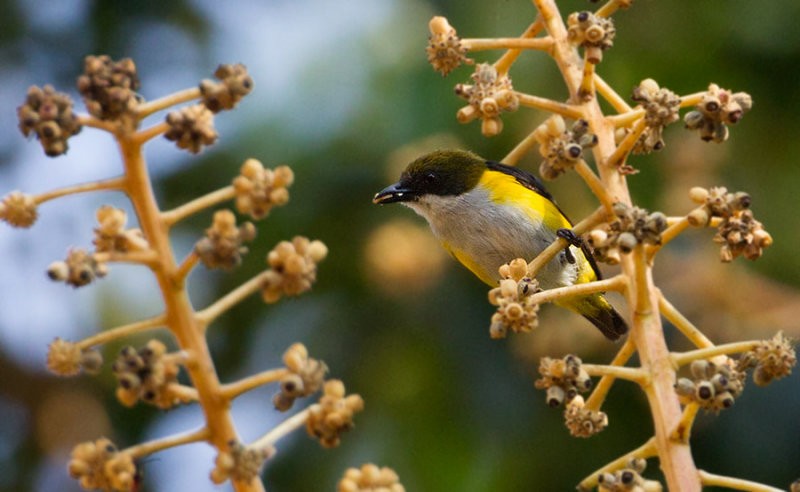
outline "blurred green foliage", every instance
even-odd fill
[[[278,445],[278,455],[266,465],[268,490],[281,492],[331,490],[345,468],[369,461],[395,468],[409,491],[501,491],[568,490],[593,470],[646,440],[651,432],[646,403],[637,389],[620,382],[612,391],[606,409],[612,423],[605,432],[587,441],[568,437],[560,412],[546,408],[543,394],[532,387],[536,363],[514,355],[521,344],[536,344],[541,332],[559,328],[545,323],[526,341],[488,339],[489,307],[484,286],[460,268],[449,268],[433,290],[399,299],[382,294],[363,259],[366,240],[375,228],[395,217],[412,218],[409,210],[373,207],[370,196],[389,182],[386,159],[395,149],[433,134],[450,134],[486,157],[500,158],[545,117],[527,110],[504,116],[505,132],[489,141],[481,136],[477,125],[460,126],[453,117],[462,102],[452,95],[452,85],[468,78],[469,68],[461,68],[444,80],[426,65],[424,50],[429,15],[445,15],[464,37],[515,36],[533,20],[533,6],[523,0],[386,2],[400,24],[382,26],[359,40],[373,46],[367,59],[355,60],[318,34],[321,56],[334,61],[325,67],[341,71],[356,62],[367,68],[356,107],[343,120],[309,136],[300,126],[285,127],[281,116],[256,108],[247,111],[249,121],[222,135],[219,145],[164,174],[157,187],[165,209],[226,184],[244,159],[253,155],[269,166],[288,163],[297,173],[289,206],[274,211],[262,226],[242,269],[230,275],[195,274],[214,296],[223,294],[263,268],[262,258],[277,241],[299,234],[324,240],[331,252],[320,268],[318,283],[310,294],[270,307],[253,298],[224,316],[211,329],[212,348],[223,380],[277,364],[281,352],[293,341],[303,341],[312,355],[326,361],[332,374],[366,399],[366,409],[340,449],[329,451],[303,436]],[[800,180],[797,69],[800,64],[800,32],[793,23],[800,15],[800,4],[791,0],[706,2],[641,0],[616,15],[618,38],[597,71],[624,95],[643,78],[651,77],[680,94],[701,91],[711,82],[752,94],[755,108],[732,131],[724,150],[709,144],[698,147],[721,162],[702,172],[704,186],[720,184],[752,193],[755,213],[776,241],[759,262],[733,265],[787,284],[787,290],[800,288],[800,262],[795,247],[800,241],[796,194]],[[158,70],[146,58],[148,51],[130,45],[130,34],[151,24],[168,24],[187,35],[204,61],[210,58],[216,20],[193,2],[86,2],[83,16],[67,30],[40,30],[14,1],[1,2],[9,28],[0,29],[0,58],[4,66],[33,74],[25,83],[41,83],[40,74],[55,75],[53,83],[70,87],[86,53],[108,53],[117,58],[136,51],[138,66]],[[702,418],[696,426],[693,447],[699,467],[785,487],[800,474],[800,422],[800,378],[795,376],[765,389],[750,387],[732,409],[715,418]],[[684,138],[680,125],[667,129],[667,148],[659,154],[631,162],[642,171],[629,181],[640,203],[676,214],[687,209],[666,207],[659,198],[672,173],[685,171],[670,140]],[[510,74],[518,90],[559,99],[565,96],[557,71],[543,54],[523,55]],[[92,381],[83,381],[105,400],[120,445],[133,444],[160,414],[147,408],[123,409],[113,401],[112,378],[103,376],[103,392]],[[1,458],[16,469],[15,480],[0,482],[8,490],[32,489],[43,457],[32,439]],[[569,179],[552,186],[563,207],[576,218],[594,206],[578,181]],[[295,86],[298,91],[329,92],[326,74],[311,64]],[[604,362],[616,347],[592,345],[588,354],[580,345],[568,348],[586,360]],[[419,45],[396,60],[385,61],[382,48],[392,43]],[[211,212],[186,222],[180,234],[199,235]],[[594,8],[588,1],[560,1],[564,11]],[[239,61],[235,45],[224,60],[210,60],[208,74],[218,62]],[[155,481],[156,471],[145,481],[146,490],[164,490]],[[17,151],[5,148],[1,164],[11,164]],[[495,60],[496,54],[475,53],[476,60]],[[521,165],[533,169],[539,162],[531,155]],[[261,43],[282,43],[264,31]],[[240,117],[236,111],[219,117],[230,123]],[[592,328],[577,321],[574,328],[587,335]],[[274,414],[265,392],[263,412]],[[211,463],[194,463],[203,474]],[[707,262],[719,261],[706,248]]]

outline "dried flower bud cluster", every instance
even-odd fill
[[[218,135],[214,127],[213,114],[205,105],[200,104],[182,108],[167,114],[166,122],[170,128],[164,134],[165,139],[176,142],[178,147],[195,154],[199,153],[204,147],[215,143]]]
[[[714,238],[715,242],[721,244],[720,257],[723,262],[729,262],[741,255],[750,260],[755,260],[761,256],[764,248],[769,247],[772,243],[772,237],[754,217],[752,212],[749,208],[751,204],[751,197],[745,192],[728,193],[726,187],[713,187],[709,189],[695,187],[690,190],[690,199],[702,205],[688,214],[687,219],[692,226],[704,226],[709,224],[712,217],[719,217],[723,219]]]
[[[585,407],[585,402],[583,396],[577,395],[571,400],[566,405],[564,416],[566,426],[569,430],[571,435],[575,437],[589,437],[600,432],[606,428],[608,424],[608,417],[604,412],[596,410],[592,410]]]
[[[608,472],[603,473],[598,476],[598,492],[661,492],[663,489],[662,484],[656,481],[646,480],[641,476],[646,467],[646,459],[635,458],[630,460],[625,468],[618,470],[614,473]]]
[[[96,213],[96,217],[100,227],[94,228],[95,236],[93,242],[96,252],[119,252],[140,251],[148,248],[148,244],[141,232],[138,228],[126,230],[127,216],[124,210],[107,205],[99,208]]]
[[[96,279],[103,277],[109,272],[106,264],[95,259],[94,255],[83,249],[73,249],[68,252],[67,258],[63,261],[58,261],[51,264],[48,268],[47,273],[51,280],[56,281],[62,281],[76,288],[87,285]]]
[[[553,115],[537,127],[533,134],[539,145],[539,151],[544,160],[540,163],[539,172],[544,180],[553,180],[571,168],[582,159],[584,149],[594,147],[597,143],[597,136],[589,132],[589,126],[587,121],[580,119],[575,121],[568,130],[563,119],[560,115]]]
[[[630,252],[639,244],[659,245],[661,241],[661,234],[667,227],[666,216],[660,212],[650,213],[646,210],[638,207],[631,207],[618,201],[613,207],[617,219],[605,227],[592,230],[586,236],[587,242],[593,249],[596,260],[616,265],[620,260],[620,253],[625,254]]]
[[[364,409],[364,402],[360,395],[354,394],[346,396],[344,384],[338,380],[328,380],[324,386],[324,393],[319,402],[309,407],[309,415],[306,424],[307,431],[309,435],[318,439],[323,447],[331,448],[339,445],[342,433],[353,428],[353,416]]]
[[[538,315],[539,305],[532,300],[531,295],[538,291],[538,282],[528,275],[527,262],[520,257],[500,267],[499,272],[502,278],[498,287],[490,290],[488,294],[489,302],[498,308],[492,316],[490,328],[490,337],[494,339],[504,338],[509,330],[515,333],[526,333],[532,331],[538,324]]]
[[[584,11],[571,13],[567,19],[568,31],[568,38],[573,44],[582,46],[585,51],[585,58],[589,63],[596,64],[602,61],[603,51],[609,48],[613,45],[613,40],[616,34],[616,30],[614,26],[613,19],[605,17],[599,17],[588,11]]]
[[[4,221],[13,227],[26,228],[30,227],[34,224],[38,217],[37,204],[33,196],[17,191],[12,191],[0,201],[0,220]]]
[[[295,343],[287,349],[283,356],[284,363],[290,373],[280,380],[280,392],[273,397],[275,408],[282,412],[289,410],[297,398],[305,397],[317,392],[323,385],[328,368],[324,362],[309,357],[306,347],[300,343]]]
[[[84,61],[84,74],[77,79],[77,87],[83,98],[88,111],[92,115],[102,120],[118,120],[132,127],[136,125],[136,109],[140,99],[136,92],[140,86],[135,64],[130,58],[125,58],[115,62],[107,55],[87,56]]]
[[[534,382],[536,389],[547,389],[546,400],[549,407],[559,407],[564,401],[568,403],[580,393],[584,393],[590,390],[592,386],[592,381],[589,375],[581,366],[582,360],[575,355],[569,354],[562,359],[554,359],[546,356],[540,360],[539,371],[541,377]]]
[[[692,378],[679,378],[675,384],[675,388],[683,403],[696,402],[705,410],[717,413],[721,410],[732,406],[735,399],[744,391],[745,373],[737,368],[731,359],[727,358],[722,362],[713,362],[709,360],[696,360],[691,363],[690,368]]]
[[[289,199],[288,187],[292,185],[294,178],[292,170],[287,165],[279,166],[274,169],[266,169],[257,159],[247,159],[241,167],[240,174],[232,181],[236,196],[236,208],[240,213],[247,214],[257,220],[265,218],[273,207],[285,205]]]
[[[429,62],[435,70],[445,76],[463,63],[468,64],[474,63],[474,61],[466,57],[467,49],[463,46],[459,37],[457,36],[456,31],[448,22],[446,18],[439,16],[434,16],[429,23],[430,36],[426,51]]]
[[[262,291],[264,302],[271,303],[277,302],[282,296],[296,296],[310,290],[316,280],[317,264],[327,256],[327,247],[319,240],[311,241],[301,236],[297,236],[291,241],[281,241],[267,256],[267,262],[271,268],[266,273]]]
[[[175,391],[180,365],[180,357],[166,353],[166,346],[160,341],[153,339],[148,342],[145,347],[138,350],[131,346],[127,346],[122,349],[112,368],[119,385],[116,391],[117,398],[123,405],[131,407],[141,400],[164,410],[187,401],[181,393]]]
[[[256,232],[255,226],[248,221],[237,228],[235,215],[229,210],[220,210],[214,213],[212,225],[205,232],[205,237],[197,242],[194,249],[200,260],[207,268],[229,270],[239,266],[242,261],[242,255],[246,254],[248,250],[242,243],[251,241],[255,238]]]
[[[17,108],[17,112],[20,130],[24,136],[36,135],[42,146],[47,156],[54,157],[66,153],[68,149],[67,139],[81,131],[81,125],[76,115],[73,111],[73,102],[67,94],[58,92],[50,85],[45,85],[43,89],[32,85],[28,90],[25,103]]]
[[[753,382],[759,386],[765,386],[775,380],[788,376],[797,362],[796,353],[793,345],[793,341],[783,336],[783,332],[779,332],[772,339],[762,341],[751,351],[744,353],[738,361],[738,369],[742,371],[754,367]]]
[[[512,87],[511,79],[505,74],[499,74],[494,66],[490,64],[483,63],[476,65],[475,71],[471,76],[473,84],[457,84],[455,88],[456,95],[468,101],[469,105],[462,108],[457,112],[457,120],[461,123],[468,123],[478,118],[482,119],[482,135],[489,137],[494,136],[502,132],[503,124],[499,114],[503,112],[516,111],[519,106],[519,100]]]
[[[95,441],[81,443],[73,448],[68,468],[70,476],[78,480],[82,488],[86,490],[125,491],[133,491],[135,484],[136,467],[132,456],[128,453],[119,451],[108,438],[101,438]]]
[[[380,467],[371,463],[367,463],[358,468],[348,468],[343,477],[338,484],[337,492],[405,492],[405,488],[399,481],[399,477],[395,471],[388,467]]]
[[[645,111],[644,120],[646,125],[646,129],[632,150],[634,154],[644,154],[661,150],[664,146],[663,131],[666,126],[677,121],[679,116],[680,97],[668,89],[662,88],[652,79],[645,79],[633,91],[632,99],[640,103]]]
[[[729,136],[727,125],[734,124],[741,120],[744,114],[752,108],[752,99],[749,94],[742,92],[733,93],[712,83],[702,98],[701,102],[697,105],[695,110],[689,112],[683,117],[686,128],[699,131],[701,139],[705,141],[724,142]]]
[[[254,83],[247,70],[243,64],[220,64],[214,74],[219,82],[208,79],[201,81],[199,87],[204,105],[213,113],[217,113],[223,110],[232,110],[242,98],[252,91]]]
[[[257,447],[247,446],[235,441],[228,443],[229,450],[220,452],[215,459],[215,468],[211,471],[210,478],[215,484],[220,484],[230,479],[237,481],[248,482],[258,477],[265,461],[275,454],[275,449],[272,447]]]
[[[96,374],[100,371],[103,361],[102,355],[98,350],[89,348],[81,348],[78,344],[64,340],[60,338],[55,338],[48,348],[47,363],[48,370],[57,375],[64,376],[73,376],[78,374],[83,371],[89,374]]]

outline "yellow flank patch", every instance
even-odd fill
[[[488,170],[482,174],[480,184],[489,191],[491,200],[499,204],[512,204],[525,212],[535,222],[543,221],[547,228],[553,230],[573,227],[553,202],[536,192],[522,185],[512,176],[498,171]]]
[[[471,256],[464,252],[452,247],[448,242],[442,242],[442,246],[457,260],[471,271],[475,275],[485,283],[491,286],[495,286],[496,282],[477,262],[473,260]]]

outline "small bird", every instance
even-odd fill
[[[432,231],[447,251],[483,281],[493,287],[500,281],[499,267],[515,258],[533,259],[558,237],[569,237],[572,225],[536,177],[520,169],[484,159],[473,153],[460,150],[438,150],[422,156],[409,164],[397,182],[377,193],[373,199],[375,204],[402,203],[426,219]],[[593,281],[602,277],[588,249],[576,240],[537,272],[536,278],[542,290]],[[582,315],[594,324],[608,339],[615,340],[627,332],[627,324],[601,293],[555,302]]]

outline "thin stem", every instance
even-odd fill
[[[614,167],[618,167],[624,163],[636,143],[647,128],[646,122],[643,118],[636,121],[630,133],[625,136],[616,149],[605,161],[607,166]]]
[[[539,304],[541,303],[552,302],[559,299],[581,296],[597,293],[611,291],[623,291],[627,284],[626,276],[618,275],[608,279],[600,280],[551,289],[546,290],[536,293],[531,296],[532,302]]]
[[[212,192],[186,203],[169,211],[161,212],[161,221],[166,227],[170,227],[176,223],[192,215],[217,204],[225,201],[230,200],[236,196],[233,186],[230,185]]]
[[[33,197],[35,203],[38,205],[48,201],[54,199],[73,194],[107,190],[120,190],[124,189],[126,181],[125,176],[114,178],[69,186],[52,190],[38,194]]]
[[[549,99],[514,91],[519,101],[520,105],[542,110],[561,115],[568,118],[575,119],[579,119],[583,117],[583,112],[580,107],[573,105],[559,102]]]
[[[644,108],[639,107],[616,115],[612,115],[605,117],[608,121],[612,122],[615,128],[628,127],[638,120],[643,119],[645,112]]]
[[[671,323],[688,339],[696,346],[700,348],[707,348],[715,346],[711,340],[710,340],[674,306],[668,301],[660,290],[658,291],[659,309],[662,315]]]
[[[253,442],[250,446],[256,448],[263,448],[271,446],[283,437],[289,434],[295,430],[305,425],[306,422],[310,413],[309,407],[296,414],[284,421],[257,440]]]
[[[218,317],[226,311],[257,291],[261,288],[268,270],[257,275],[222,297],[206,308],[196,313],[195,318],[201,327],[206,327]]]
[[[235,382],[223,385],[221,389],[221,397],[226,399],[231,400],[244,393],[264,385],[280,381],[280,380],[291,372],[285,368],[279,368],[261,372],[239,380]]]
[[[583,159],[580,159],[575,166],[575,170],[585,182],[592,192],[609,212],[613,210],[613,200],[609,195],[604,185],[600,179]]]
[[[535,146],[539,142],[536,138],[536,131],[531,132],[506,155],[501,161],[503,163],[514,166],[518,163],[521,158]]]
[[[78,115],[78,121],[81,125],[98,129],[108,132],[112,134],[117,134],[118,128],[114,123],[107,121],[101,120],[93,116],[89,115]]]
[[[499,75],[500,74],[506,74],[514,62],[522,51],[519,49],[509,49],[493,64]],[[541,20],[537,18],[525,31],[519,38],[533,38],[539,34],[543,27]]]
[[[615,13],[623,4],[623,2],[619,0],[610,0],[599,8],[595,13],[596,16],[601,17],[609,17]]]
[[[158,99],[141,104],[137,108],[137,114],[140,120],[148,116],[158,111],[186,102],[199,98],[201,95],[199,87],[193,87],[176,92]]]
[[[595,87],[594,82],[595,68],[595,64],[588,61],[588,51],[586,51],[584,55],[584,59],[582,77],[578,91],[578,95],[581,100],[587,101],[595,97]]]
[[[704,92],[699,92],[684,96],[681,96],[680,101],[679,107],[684,108],[692,106],[695,106],[701,102],[703,98],[707,93],[707,91],[702,91]]]
[[[718,486],[736,490],[755,492],[782,492],[783,490],[756,482],[737,478],[713,474],[702,470],[698,470],[699,477],[703,485],[712,486]]]
[[[149,250],[122,252],[114,251],[94,253],[93,256],[95,260],[102,263],[107,262],[129,263],[145,265],[152,268],[157,266],[159,262],[158,254],[155,251],[147,249]]]
[[[164,133],[169,130],[170,126],[166,121],[164,121],[147,128],[136,133],[133,138],[136,141],[141,144],[143,144],[151,139]]]
[[[650,301],[651,293],[649,279],[649,268],[643,245],[638,243],[632,253],[635,266],[635,271],[634,282],[636,295],[635,312],[640,315],[648,315],[652,313],[652,307]]]
[[[83,349],[107,343],[111,341],[137,333],[164,326],[166,321],[166,317],[162,314],[151,318],[120,326],[100,332],[94,335],[77,342],[77,346]]]
[[[482,38],[462,39],[461,44],[470,51],[502,49],[516,50],[529,49],[535,50],[548,51],[552,48],[553,42],[552,38],[548,37],[532,38]]]
[[[605,374],[601,378],[586,401],[585,406],[588,410],[598,410],[601,408],[606,396],[616,379],[615,375]],[[635,352],[636,348],[632,340],[629,337],[609,365],[614,366],[624,366]]]
[[[163,438],[139,444],[125,449],[124,452],[131,455],[135,458],[140,458],[154,453],[160,451],[178,446],[207,440],[210,434],[208,428],[204,427],[194,431]]]
[[[720,355],[727,355],[747,352],[752,350],[758,346],[761,342],[757,340],[736,342],[725,344],[679,353],[671,353],[672,363],[677,367],[680,367],[690,363],[695,360],[708,359]]]
[[[638,459],[642,458],[646,459],[657,455],[657,451],[655,438],[651,438],[638,448],[618,458],[599,469],[593,472],[580,482],[577,488],[582,491],[594,490],[598,485],[598,478],[602,473],[613,472],[627,467],[632,459]]]
[[[700,408],[699,404],[695,402],[691,402],[685,406],[680,420],[670,435],[670,439],[688,445],[691,434],[691,430],[697,414]]]
[[[631,106],[601,77],[596,72],[594,75],[594,85],[598,93],[619,113],[625,114],[626,113],[630,113],[632,110]]]
[[[174,281],[179,284],[183,284],[191,271],[196,266],[200,259],[196,252],[192,250],[181,263],[175,273]]]
[[[634,382],[640,385],[646,384],[649,380],[649,374],[645,371],[639,368],[624,367],[613,365],[589,364],[581,364],[581,367],[586,370],[590,376],[607,376],[620,379],[623,379]]]

